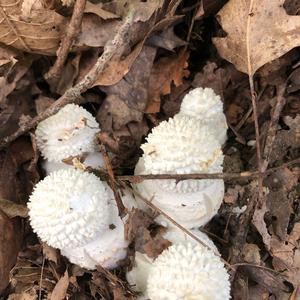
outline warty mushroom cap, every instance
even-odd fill
[[[135,254],[134,266],[126,275],[127,280],[134,290],[143,294],[140,298],[146,298],[147,283],[150,271],[153,265],[154,259],[149,257],[145,254],[138,251]],[[197,241],[189,236],[181,230],[177,228],[172,229],[168,228],[166,232],[163,234],[163,238],[169,240],[173,245],[191,243],[194,245],[198,245]],[[206,245],[216,253],[219,254],[218,250],[214,244],[209,238],[206,234],[196,229],[190,230],[191,234],[192,233]]]
[[[151,300],[212,300],[225,300],[230,299],[230,287],[229,276],[220,258],[207,248],[200,245],[194,245],[190,243],[184,244],[176,244],[163,251],[154,262],[150,270],[147,286],[147,294]]]
[[[100,131],[99,125],[93,116],[85,109],[75,104],[68,104],[60,110],[54,115],[39,123],[35,132],[38,146],[44,158],[51,162],[60,162],[68,157],[80,155],[84,153],[93,152],[95,151],[95,134]]]
[[[66,256],[71,262],[87,269],[95,269],[99,265],[108,269],[112,269],[118,266],[118,262],[126,257],[127,253],[128,242],[125,238],[125,234],[124,223],[126,219],[121,219],[118,214],[118,210],[114,196],[112,191],[108,185],[105,182],[104,184],[109,195],[109,208],[111,217],[110,219],[109,226],[105,231],[100,233],[91,241],[79,247],[71,248],[65,248],[61,250],[62,255]],[[123,190],[122,201],[126,208],[130,210],[136,205],[132,196],[129,190]]]
[[[95,175],[75,169],[55,171],[46,177],[36,185],[28,203],[30,222],[33,229],[41,239],[49,245],[55,248],[77,247],[90,241],[98,234],[107,230],[110,218],[109,211],[109,196],[104,185]]]
[[[166,121],[161,122],[158,126],[154,127],[146,139],[148,141],[140,147],[144,152],[143,156],[145,167],[147,173],[158,174],[168,173],[173,174],[185,174],[203,172],[217,172],[222,170],[223,156],[221,146],[212,133],[213,128],[203,125],[202,122],[188,116],[178,114]]]
[[[226,136],[227,126],[226,118],[223,112],[223,104],[221,100],[220,96],[216,95],[212,88],[203,88],[199,87],[192,90],[187,94],[184,97],[182,101],[179,114],[183,114],[197,119],[211,127],[211,130],[216,139],[220,142],[221,146],[226,140]]]

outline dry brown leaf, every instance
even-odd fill
[[[28,215],[28,210],[27,206],[19,204],[17,204],[11,201],[3,199],[0,198],[0,210],[6,214],[9,218],[13,218],[17,216],[24,218],[26,218]]]
[[[160,96],[169,94],[171,91],[171,87],[173,83],[177,87],[183,83],[183,78],[188,77],[190,72],[187,70],[188,64],[187,59],[188,61],[189,53],[187,52],[180,52],[179,56],[175,56],[165,57],[156,62],[152,70],[149,85],[149,89],[148,104],[146,109],[146,113],[155,113],[160,111]]]
[[[242,1],[238,0],[230,0],[222,9],[219,14],[220,24],[228,35],[224,38],[214,38],[213,40],[221,56],[235,65],[237,69],[245,73],[252,75],[261,67],[265,64],[281,56],[290,50],[300,45],[300,17],[287,15],[283,7],[285,0],[252,0],[246,0]],[[250,3],[253,4],[250,11]]]
[[[285,240],[282,241],[274,235],[272,236],[271,245],[271,253],[273,257],[273,265],[276,271],[283,271],[283,275],[287,276],[288,280],[296,287],[300,284],[300,252],[299,248],[300,244],[300,223],[296,223],[292,231]]]
[[[86,13],[92,13],[97,15],[104,20],[110,19],[114,19],[119,18],[119,16],[102,8],[102,4],[95,4],[88,1],[87,0],[86,5],[84,11]]]
[[[50,300],[64,300],[66,296],[67,291],[69,284],[69,280],[68,271],[66,270],[63,277],[60,278],[53,290]]]
[[[9,273],[11,269],[15,263],[17,255],[19,250],[20,243],[21,242],[17,240],[20,239],[20,234],[18,231],[18,225],[15,221],[9,220],[0,210],[0,295],[6,287],[9,282]]]
[[[1,17],[0,26],[0,30],[1,42],[5,44],[24,51],[48,55],[54,55],[59,44],[62,29],[64,29],[65,22],[65,18],[57,13],[53,10],[42,9],[40,10],[33,10],[30,15],[30,18],[26,19],[22,19],[21,7],[17,5],[20,1],[9,0],[1,1],[0,12]]]
[[[49,260],[55,262],[53,263],[57,264],[58,258],[58,254],[57,249],[53,248],[45,243],[42,243],[42,247],[44,256]]]
[[[9,295],[8,300],[36,300],[37,298],[37,296],[35,292],[33,291],[26,292],[28,291],[20,293],[14,293]]]
[[[123,59],[119,57],[113,57],[113,59],[109,61],[109,63],[95,83],[94,86],[99,85],[104,86],[108,86],[116,84],[128,73],[132,65],[137,57],[140,53],[142,49],[143,45],[143,42],[140,42],[130,54]]]

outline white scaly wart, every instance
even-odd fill
[[[29,200],[28,206],[29,210],[30,223],[33,229],[42,240],[52,247],[57,248],[74,263],[89,269],[95,269],[96,265],[101,265],[107,268],[114,268],[121,259],[125,258],[128,244],[124,236],[124,225],[118,214],[110,188],[96,177],[95,175],[72,168],[53,172],[37,184]],[[114,251],[110,251],[113,247]]]
[[[93,116],[85,109],[75,104],[68,104],[60,110],[54,115],[39,123],[35,133],[38,147],[45,160],[44,165],[47,174],[63,168],[72,168],[72,166],[62,162],[71,157],[80,156],[84,157],[84,162],[86,166],[90,166],[96,168],[104,165],[102,154],[96,151],[95,136],[100,130],[99,125]]]
[[[146,294],[147,296],[147,283],[150,271],[153,265],[154,259],[147,256],[147,254],[136,251],[135,258],[133,268],[127,272],[126,276],[127,280],[135,291],[141,293],[140,299],[147,299]],[[166,239],[172,243],[173,245],[190,243],[197,246],[198,242],[182,231],[177,228],[168,228],[164,234],[163,233],[163,238]],[[219,255],[218,249],[214,244],[208,237],[209,236],[198,230],[194,229],[189,231],[211,249],[215,253]]]
[[[154,261],[149,273],[147,284],[147,294],[150,300],[213,300],[226,300],[230,299],[230,287],[229,276],[221,259],[206,247],[189,243],[177,244],[171,246],[167,249]]]
[[[220,144],[214,137],[213,132],[201,122],[194,118],[184,115],[176,115],[175,117],[161,123],[151,131],[147,138],[147,142],[141,146],[144,152],[143,156],[139,161],[135,169],[135,175],[146,174],[176,174],[207,173],[222,172],[223,155]],[[139,194],[151,202],[183,226],[187,228],[199,227],[208,222],[217,212],[222,202],[224,194],[224,184],[223,180],[188,180],[177,182],[174,180],[146,180],[142,182],[134,185],[134,187]],[[169,221],[160,215],[156,220],[159,224],[173,226]],[[145,205],[140,204],[141,209],[147,209]]]

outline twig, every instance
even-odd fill
[[[39,295],[38,299],[41,300],[42,300],[42,284],[43,276],[45,261],[45,256],[43,256],[41,271],[39,283]]]
[[[79,98],[81,94],[87,90],[92,87],[92,86],[114,54],[120,49],[121,45],[126,44],[126,37],[132,24],[134,20],[134,11],[131,10],[128,14],[124,22],[120,27],[118,31],[114,37],[105,44],[104,50],[102,54],[99,58],[96,63],[85,77],[77,84],[73,87],[69,89],[57,100],[46,110],[42,113],[29,121],[18,129],[15,133],[3,139],[0,143],[0,149],[1,149],[14,140],[34,127],[40,122],[56,113],[59,109],[69,103],[75,102]]]
[[[162,215],[167,219],[173,224],[197,242],[203,246],[207,248],[213,252],[216,256],[220,257],[220,258],[225,265],[230,269],[234,270],[234,269],[227,261],[222,258],[220,254],[216,252],[210,247],[195,235],[192,233],[187,229],[178,223],[172,218],[167,214],[155,205],[150,201],[141,196],[141,195],[134,190],[132,190],[134,195],[135,195],[145,203],[156,212],[157,212]]]
[[[253,0],[251,0],[249,8],[249,11],[247,21],[246,41],[247,51],[247,60],[249,80],[250,89],[251,95],[251,99],[253,111],[253,115],[255,127],[256,150],[257,152],[257,161],[258,169],[259,173],[262,173],[262,160],[261,156],[260,135],[257,110],[256,99],[256,95],[254,86],[253,75],[251,56],[250,49],[251,49],[250,40],[250,25],[252,16]],[[263,200],[263,181],[262,176],[258,176],[258,203],[260,207],[262,205],[261,204]]]
[[[99,145],[100,149],[100,150],[103,155],[103,157],[107,171],[108,175],[108,181],[112,190],[114,194],[115,200],[118,208],[119,216],[122,218],[126,215],[127,211],[118,192],[118,190],[116,186],[116,183],[114,174],[110,160],[107,153],[104,145],[102,144]]]
[[[264,160],[263,162],[262,171],[266,170],[268,166],[273,144],[276,136],[277,129],[277,125],[279,120],[280,114],[286,102],[284,95],[286,86],[286,84],[285,84],[278,86],[277,95],[277,101],[272,113],[271,120],[269,125],[263,156]]]
[[[70,22],[66,30],[66,34],[63,37],[59,48],[57,51],[57,58],[55,63],[45,76],[46,79],[53,79],[55,85],[60,77],[62,69],[74,40],[80,29],[81,24],[85,6],[87,0],[76,0]]]
[[[264,177],[276,171],[286,167],[300,163],[300,158],[298,158],[285,163],[280,166],[268,169],[261,173],[257,171],[252,171],[254,172],[249,171],[238,173],[217,173],[183,174],[158,174],[136,175],[126,175],[116,176],[116,179],[122,181],[127,181],[133,183],[139,183],[145,180],[166,179],[174,179],[178,181],[193,179],[222,179],[226,180],[235,179],[243,179],[256,178],[260,176]]]

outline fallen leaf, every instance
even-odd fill
[[[99,85],[104,86],[110,86],[116,84],[129,72],[132,65],[142,50],[143,44],[143,42],[140,42],[134,49],[131,53],[124,58],[123,59],[118,56],[113,57],[109,62],[106,67],[93,86]]]
[[[290,281],[295,287],[299,286],[300,282],[300,253],[299,249],[300,233],[300,224],[299,222],[294,225],[294,227],[291,232],[286,239],[282,241],[275,235],[272,236],[271,245],[271,254],[273,257],[272,265],[273,264],[275,270],[282,272],[283,275],[287,277],[288,281]]]
[[[281,56],[290,50],[300,45],[300,38],[299,34],[300,28],[300,18],[297,16],[289,16],[283,8],[284,0],[275,0],[271,1],[267,0],[256,1],[246,0],[242,1],[238,0],[231,0],[222,8],[218,15],[220,24],[226,32],[227,36],[223,38],[214,38],[213,41],[222,57],[234,64],[237,69],[252,76],[261,66]],[[250,3],[252,5],[250,11]]]
[[[186,42],[175,35],[174,30],[174,26],[170,26],[172,27],[167,28],[164,30],[149,37],[147,41],[147,45],[150,45],[154,47],[159,47],[172,51],[176,48],[179,47],[183,46],[187,44],[187,42]]]
[[[31,291],[31,292],[14,293],[9,295],[8,300],[36,300],[37,298],[37,297],[36,293]]]
[[[24,218],[26,218],[28,215],[28,210],[27,206],[19,204],[17,204],[11,201],[3,199],[0,198],[0,210],[4,213],[10,218],[13,218],[17,216]]]
[[[92,13],[97,15],[104,20],[111,19],[115,19],[121,17],[117,15],[102,8],[102,4],[101,3],[95,4],[88,1],[87,0],[84,11],[86,13]]]
[[[118,130],[122,127],[128,123],[133,121],[136,122],[141,122],[143,118],[143,113],[133,108],[129,108],[127,104],[121,99],[116,95],[112,94],[112,95],[107,96],[100,108],[97,115],[97,119],[103,127],[104,131],[105,130],[113,129],[108,125],[104,125],[107,121],[112,122],[114,130]]]
[[[44,256],[49,260],[55,263],[56,264],[57,264],[58,258],[58,253],[57,249],[54,248],[50,246],[45,243],[42,243],[42,247]]]
[[[181,51],[181,53],[177,56],[175,55],[167,57],[163,57],[155,63],[152,69],[149,85],[149,99],[145,113],[155,113],[160,111],[160,96],[170,94],[172,83],[177,87],[183,84],[183,78],[188,77],[190,72],[187,70],[189,53]]]
[[[21,233],[19,232],[20,228],[18,223],[14,221],[9,219],[0,211],[0,296],[4,289],[5,289],[9,282],[9,275],[11,268],[15,265],[17,255],[19,251]]]
[[[101,89],[109,95],[114,94],[124,101],[128,107],[134,109],[138,111],[143,112],[147,104],[148,100],[148,85],[153,63],[156,53],[156,49],[152,47],[144,46],[141,52],[132,65],[130,70],[123,79],[116,84],[111,86],[105,87],[101,86]]]
[[[55,55],[57,49],[59,44],[62,30],[64,29],[66,18],[60,15],[53,10],[41,9],[32,11],[29,18],[23,19],[20,4],[21,2],[10,0],[1,1],[0,12],[1,17],[0,28],[0,34],[2,43],[23,51],[37,53],[45,55]]]
[[[68,271],[66,270],[63,277],[61,277],[55,286],[51,295],[51,296],[50,300],[64,300],[66,296],[67,291],[69,284],[69,280]]]

